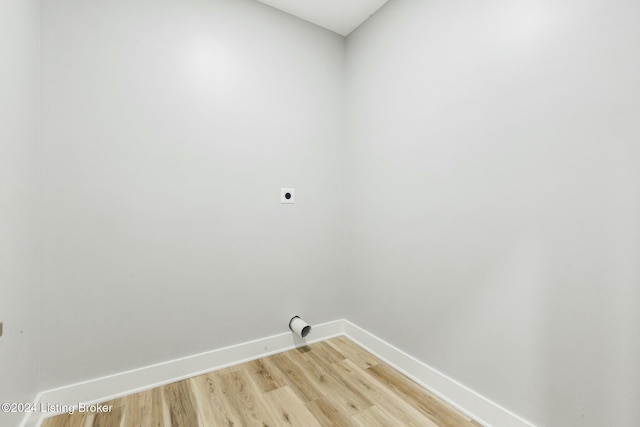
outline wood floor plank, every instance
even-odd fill
[[[123,414],[123,406],[117,406],[119,407],[114,406],[110,412],[100,413],[96,413],[93,423],[93,427],[121,427],[122,418]]]
[[[371,399],[349,380],[339,374],[336,366],[332,364],[326,367],[329,375],[335,378],[337,384],[335,391],[332,395],[337,403],[346,409],[350,414],[357,414],[375,405],[374,404]]]
[[[478,427],[479,425],[345,337],[332,339],[202,375],[108,402],[114,406],[111,413],[83,413],[65,414],[45,420],[41,427],[319,427],[390,427]]]
[[[43,422],[43,426],[50,427],[91,427],[93,423],[94,414],[81,414],[75,413],[72,415],[64,414],[48,418]]]
[[[372,407],[353,417],[358,426],[363,427],[395,427],[402,425],[400,421],[392,417],[377,407]]]
[[[247,368],[255,382],[260,386],[263,391],[268,392],[284,386],[287,384],[271,360],[267,358],[262,358],[246,363]]]
[[[165,418],[164,403],[163,393],[161,388],[156,388],[128,396],[124,400],[124,404],[123,427],[129,426],[152,427],[163,427],[168,424]]]
[[[219,372],[214,372],[195,377],[190,380],[198,403],[199,414],[201,421],[201,427],[216,426],[223,426],[227,427],[240,426],[240,417],[235,409],[228,402],[223,391],[223,383]]]
[[[96,414],[91,413],[93,414],[88,414],[85,419],[84,427],[93,427],[94,425],[95,418]]]
[[[328,391],[331,387],[331,383],[327,384],[327,381],[330,381],[326,374],[326,370],[322,369],[322,364],[317,363],[312,359],[308,357],[308,352],[291,351],[287,353],[289,361],[294,368],[300,372],[304,372],[305,376],[311,384],[320,393],[320,397],[326,395]]]
[[[342,405],[337,402],[329,395],[306,404],[309,410],[319,422],[323,426],[348,427],[357,427],[357,425],[352,419],[350,415],[344,411],[340,409]]]
[[[475,427],[469,418],[463,415],[448,404],[423,388],[396,370],[384,364],[380,364],[367,369],[368,372],[390,389],[402,396],[405,401],[425,414],[440,427]]]
[[[285,352],[270,357],[270,359],[283,375],[286,379],[289,385],[304,402],[312,401],[323,396],[323,394],[313,383],[305,372],[294,362],[289,354]]]
[[[240,418],[240,425],[248,427],[264,427],[277,425],[274,421],[267,405],[264,401],[263,394],[256,384],[253,382],[249,373],[241,368],[233,372],[228,372],[220,376],[223,383],[225,397],[231,406],[235,408]]]
[[[292,360],[302,368],[306,370],[307,376],[313,380],[315,385],[325,396],[331,395],[335,404],[346,414],[353,415],[373,405],[370,400],[337,374],[333,368],[331,363],[323,363],[308,357],[313,351],[305,354],[302,354],[293,352],[289,354]],[[314,345],[314,352],[316,347]]]
[[[307,408],[304,401],[303,403],[294,390],[289,386],[287,386],[265,393],[265,398],[276,421],[278,426],[293,426],[316,427],[323,427],[314,416]]]
[[[165,405],[168,409],[170,426],[175,427],[193,427],[199,425],[199,420],[198,413],[189,380],[185,380],[166,385],[162,387]]]
[[[365,369],[378,364],[382,362],[377,358],[344,336],[340,336],[326,341],[327,344],[346,356],[345,358],[351,361],[361,368]]]
[[[399,397],[398,395],[385,388],[385,386],[372,377],[363,369],[347,358],[345,361],[335,364],[338,374],[353,384],[372,401],[374,405],[387,412],[392,416],[398,419],[402,423],[399,425],[419,427],[438,427],[437,425]]]
[[[330,364],[338,362],[344,360],[346,357],[341,353],[333,347],[326,342],[318,342],[311,346],[312,350],[306,353],[307,356],[312,359],[317,363],[324,364]]]

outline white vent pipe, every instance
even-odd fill
[[[289,327],[292,332],[302,338],[304,338],[309,334],[311,330],[311,326],[305,321],[298,316],[294,316],[289,323]]]

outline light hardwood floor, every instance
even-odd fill
[[[62,415],[46,419],[42,427],[243,427],[309,426],[390,427],[408,426],[425,427],[479,427],[478,423],[465,416],[406,377],[390,367],[345,337],[332,339],[167,385],[104,403],[113,406],[111,413]]]

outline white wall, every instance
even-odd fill
[[[1,0],[0,5],[0,322],[4,322],[4,332],[0,340],[0,402],[21,402],[33,400],[37,390],[37,255],[36,246],[37,220],[36,195],[37,163],[36,152],[38,140],[39,116],[39,2],[34,0]],[[0,412],[0,425],[11,425],[18,422],[22,415]]]
[[[640,3],[634,0],[542,1],[393,0],[347,39],[347,73],[350,173],[351,280],[354,285],[348,318],[540,426],[633,426],[640,417],[640,316],[640,79]]]
[[[41,381],[36,388],[36,153],[38,113],[38,2],[5,0],[0,3],[0,107],[1,217],[0,321],[5,321],[5,334],[0,340],[0,401],[30,399],[36,391],[281,332],[289,315],[300,313],[314,323],[345,316],[538,425],[551,426],[631,426],[639,419],[640,253],[640,91],[639,6],[630,0],[481,2],[393,0],[347,40],[347,115],[343,114],[344,45],[340,37],[248,0],[188,0],[88,2],[77,0],[43,1],[41,195]],[[298,188],[298,205],[284,207],[277,202],[281,185]],[[347,145],[343,146],[342,123],[349,123]],[[349,185],[346,205],[342,188]]]
[[[344,42],[343,38],[251,0],[164,0],[89,2],[78,0],[43,2],[42,22],[43,46],[42,249],[42,389],[180,357],[286,331],[290,316],[302,313],[312,324],[343,317],[343,304],[336,295],[343,288],[342,171],[342,116]],[[280,205],[279,199],[281,186],[297,188],[296,205]]]

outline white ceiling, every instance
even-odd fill
[[[258,0],[258,1],[315,24],[328,29],[341,35],[346,36],[382,7],[389,0]]]

